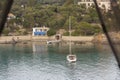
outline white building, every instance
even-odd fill
[[[110,0],[97,0],[98,6],[103,9],[103,8],[107,11],[111,9]],[[86,6],[86,8],[90,7],[91,5],[95,5],[94,4],[93,0],[79,0],[78,3],[78,5],[81,5],[82,4]]]
[[[47,30],[48,32],[49,28],[44,26],[42,27],[37,27],[33,28],[33,32],[32,35],[35,36],[43,36],[47,35]]]

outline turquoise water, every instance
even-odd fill
[[[110,46],[104,45],[72,45],[72,52],[77,55],[78,60],[77,61],[76,63],[71,64],[67,62],[66,57],[68,55],[69,51],[68,45],[62,44],[58,44],[50,45],[35,43],[32,43],[30,44],[5,45],[0,45],[0,80],[120,80],[120,70],[117,65],[117,63],[109,47]]]

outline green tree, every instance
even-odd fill
[[[48,36],[52,36],[56,34],[56,31],[54,29],[50,29],[47,33]]]
[[[69,18],[67,19],[64,25],[64,28],[67,30],[69,30],[69,24],[71,24],[71,28],[74,29],[76,29],[78,25],[77,20],[75,17],[71,16],[71,23],[69,23]]]
[[[100,27],[95,25],[91,25],[90,23],[84,22],[80,22],[77,30],[74,31],[78,32],[79,30],[81,36],[82,35],[95,35],[93,34],[98,33],[102,30],[101,29]]]
[[[62,28],[62,29],[66,29],[66,31],[68,31],[69,23],[69,16],[71,16],[71,23],[73,32],[72,35],[85,35],[92,34],[96,33],[91,31],[94,31],[94,28],[91,28],[92,25],[88,23],[97,23],[99,22],[97,14],[95,9],[94,6],[87,9],[86,10],[85,5],[78,5],[74,4],[74,0],[38,0],[40,1],[34,0],[15,0],[15,2],[11,11],[17,18],[13,21],[18,25],[23,25],[23,28],[26,28],[28,32],[32,27],[36,26],[35,25],[40,27],[43,26],[48,26],[50,28],[55,30],[56,31]],[[23,7],[22,9],[21,5],[25,5],[24,9]],[[82,22],[85,22],[85,24],[82,24]],[[63,4],[59,3],[62,2]],[[13,28],[15,27],[14,25]],[[84,26],[81,26],[82,25]]]

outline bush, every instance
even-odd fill
[[[54,29],[50,29],[47,33],[48,36],[52,36],[56,34],[56,31]]]
[[[71,34],[71,36],[80,36],[80,33],[77,29],[75,32],[74,30]],[[69,36],[69,32],[66,32],[62,35],[66,36]]]
[[[72,32],[71,36],[72,35],[73,36],[80,36],[80,32],[76,30],[77,31]]]
[[[26,35],[29,33],[26,31],[25,31],[21,34]]]
[[[69,32],[66,32],[62,35],[66,36],[69,36]]]
[[[94,33],[98,33],[102,30],[101,29],[99,26],[90,24],[91,23],[84,22],[80,22],[78,27],[75,33],[79,33],[84,36],[90,36],[96,34]],[[78,32],[78,30],[79,30],[79,31]]]
[[[3,34],[7,36],[9,34],[10,30],[11,29],[6,28],[3,30]]]

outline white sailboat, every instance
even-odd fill
[[[68,62],[72,63],[77,61],[77,58],[75,54],[72,54],[71,47],[71,17],[69,17],[69,38],[70,36],[69,45],[69,55],[67,55],[67,58]]]

